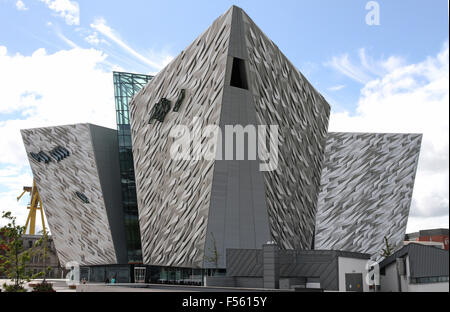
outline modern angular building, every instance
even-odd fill
[[[199,281],[204,273],[227,268],[227,250],[258,250],[265,244],[298,254],[314,249],[313,255],[352,254],[355,259],[364,259],[381,251],[385,235],[394,246],[403,240],[408,216],[421,142],[421,134],[328,133],[329,104],[271,41],[240,8],[233,6],[169,64],[154,77],[127,73],[113,73],[117,115],[117,131],[87,124],[24,130],[22,135],[61,263],[76,261],[83,265],[94,266],[92,275],[104,280],[107,265],[122,265],[119,276],[130,276],[134,262],[148,269],[144,279],[154,282],[174,280]],[[298,277],[314,278],[313,272]]]
[[[121,200],[119,173],[119,160],[117,131],[89,124],[77,124],[64,126],[23,130],[21,132],[31,169],[43,203],[48,223],[60,261],[64,266],[67,262],[76,261],[82,265],[90,265],[127,263],[126,245]]]
[[[144,263],[149,265],[202,268],[225,268],[226,248],[258,248],[267,241],[274,240],[285,249],[310,249],[313,240],[317,197],[330,108],[325,100],[242,10],[233,6],[142,89],[129,104],[140,224]],[[279,138],[276,170],[260,171],[261,159],[225,160],[211,160],[199,159],[177,160],[172,158],[170,153],[173,142],[169,132],[179,125],[188,127],[191,134],[213,124],[226,133],[225,126],[277,125]],[[217,139],[210,144],[216,149],[221,142]],[[157,114],[158,120],[151,119]],[[234,152],[239,147],[233,145]]]

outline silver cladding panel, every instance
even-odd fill
[[[215,239],[221,258],[217,266],[225,267],[225,249],[230,248],[257,248],[272,238],[284,248],[310,248],[313,239],[316,207],[330,106],[240,8],[234,6],[214,22],[212,26],[141,90],[130,104],[130,113],[144,264],[189,267],[211,267],[205,256]],[[276,125],[280,126],[279,167],[275,172],[261,173],[257,161],[175,161],[170,158],[169,150],[173,139],[169,138],[169,132],[176,125],[191,125],[195,116],[201,117],[201,126],[218,125],[223,129],[224,125]],[[178,114],[170,111],[162,124],[158,122],[148,125],[151,109],[163,96],[174,103],[181,88],[186,89],[186,97]],[[244,60],[249,86],[249,91],[230,86],[233,56]]]
[[[379,254],[384,246],[384,236],[388,237],[390,244],[399,245],[403,241],[408,218],[421,143],[422,135],[418,134],[384,134],[362,133],[329,133],[323,166],[316,224],[315,249],[328,249],[367,253],[372,255]]]
[[[210,202],[205,249],[205,262],[204,267],[215,268],[214,258],[214,244],[216,247],[218,256],[217,267],[226,268],[226,249],[231,248],[257,248],[271,240],[263,174],[259,170],[260,160],[250,160],[245,157],[245,160],[215,160]],[[248,59],[245,41],[242,11],[238,8],[234,7],[230,13],[232,14],[228,53],[220,119],[220,128],[223,134],[226,126],[239,126],[258,125],[253,95],[248,89],[231,86],[233,59],[236,57],[248,63]],[[224,159],[223,151],[232,145],[235,152],[238,147],[236,143],[225,145],[226,138],[222,143],[222,159]]]
[[[150,81],[135,97],[130,103],[130,113],[139,215],[143,256],[143,260],[145,264],[185,267],[201,267],[203,263],[205,241],[214,165],[213,161],[172,160],[170,156],[170,148],[174,139],[169,138],[169,132],[176,125],[187,125],[192,133],[198,134],[194,128],[194,117],[201,117],[199,126],[218,125],[220,117],[231,15],[225,13],[215,21],[212,26],[198,38],[184,51]],[[170,110],[163,123],[155,122],[149,125],[150,111],[163,96],[172,102],[172,109],[181,89],[186,89],[186,95],[178,113]]]
[[[243,19],[245,26],[245,36],[247,51],[249,57],[250,89],[253,93],[258,124],[267,125],[278,125],[280,136],[278,170],[264,172],[265,192],[272,238],[283,249],[310,249],[313,241],[317,206],[317,200],[320,184],[320,176],[327,133],[330,107],[326,101],[286,57],[272,41],[268,38],[243,11]]]
[[[22,136],[31,167],[44,208],[50,230],[52,234],[59,259],[63,265],[71,261],[76,261],[82,265],[111,264],[117,263],[117,257],[111,233],[97,165],[93,146],[91,128],[89,124],[78,124],[73,125],[22,130]],[[64,147],[70,152],[70,156],[57,163],[55,160],[47,164],[33,160],[29,153],[43,151],[47,153],[58,145]],[[89,199],[90,203],[85,205],[75,194],[76,190],[82,193]],[[110,130],[113,134],[116,130]]]

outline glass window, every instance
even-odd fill
[[[114,72],[113,75],[115,99],[117,125],[120,155],[120,164],[122,188],[122,194],[125,217],[128,220],[133,220],[132,222],[126,221],[127,244],[129,258],[129,262],[140,262],[142,253],[139,232],[139,223],[134,221],[138,219],[136,203],[136,193],[134,179],[134,170],[131,146],[132,144],[130,131],[129,110],[128,104],[135,94],[141,90],[154,76],[118,72]]]

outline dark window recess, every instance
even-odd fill
[[[82,193],[77,191],[75,193],[79,199],[81,199],[84,203],[88,204],[89,202],[88,198]]]
[[[50,151],[50,156],[51,154],[52,158],[59,162],[70,155],[69,151],[66,148],[59,146]]]
[[[60,155],[57,151],[53,150],[51,151],[50,152],[50,156],[55,160],[58,162],[63,159],[62,155]]]
[[[35,153],[31,152],[30,153],[31,156],[35,161],[40,162],[41,160],[41,159],[39,155]]]
[[[185,89],[181,89],[179,96],[177,100],[173,109],[174,112],[178,112],[183,101],[185,96]]]
[[[49,152],[50,156],[49,156],[44,152],[42,151],[36,154],[37,153],[30,152],[30,155],[35,161],[40,162],[42,161],[47,164],[47,163],[51,162],[51,158],[58,162],[63,159],[69,156],[71,154],[70,153],[66,148],[59,146]]]
[[[43,163],[47,163],[46,164],[50,162],[51,161],[50,157],[44,152],[42,151],[38,153],[38,156],[41,157],[39,158],[45,162]]]
[[[237,58],[233,58],[233,64],[232,69],[231,80],[230,84],[231,86],[239,88],[248,90],[248,86],[246,73],[244,60]]]

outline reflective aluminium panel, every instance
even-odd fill
[[[185,267],[225,268],[225,252],[227,248],[257,248],[273,239],[283,248],[310,249],[313,240],[317,197],[330,108],[325,100],[242,10],[233,6],[142,89],[130,103],[130,113],[139,215],[144,264]],[[260,171],[260,159],[207,160],[203,157],[197,160],[194,152],[200,146],[194,142],[190,159],[175,159],[171,157],[171,148],[175,140],[171,131],[180,125],[186,127],[193,137],[200,134],[208,126],[219,126],[223,134],[225,126],[272,125],[278,126],[278,149],[273,170],[265,172]],[[219,145],[219,140],[200,138],[214,149]]]
[[[385,246],[384,237],[388,238],[389,243],[393,246],[401,245],[405,234],[411,201],[422,138],[422,134],[388,134],[366,133],[329,133],[326,147],[324,164],[323,166],[316,224],[315,249],[330,249],[366,253],[373,255],[379,255]]]
[[[119,180],[119,167],[117,143],[117,131],[88,124],[77,124],[73,125],[21,130],[22,136],[32,170],[60,261],[63,265],[68,262],[75,261],[82,265],[89,265],[126,263],[126,250]],[[43,155],[52,155],[49,161],[32,158],[32,153],[39,153]],[[58,154],[52,153],[58,147]]]

